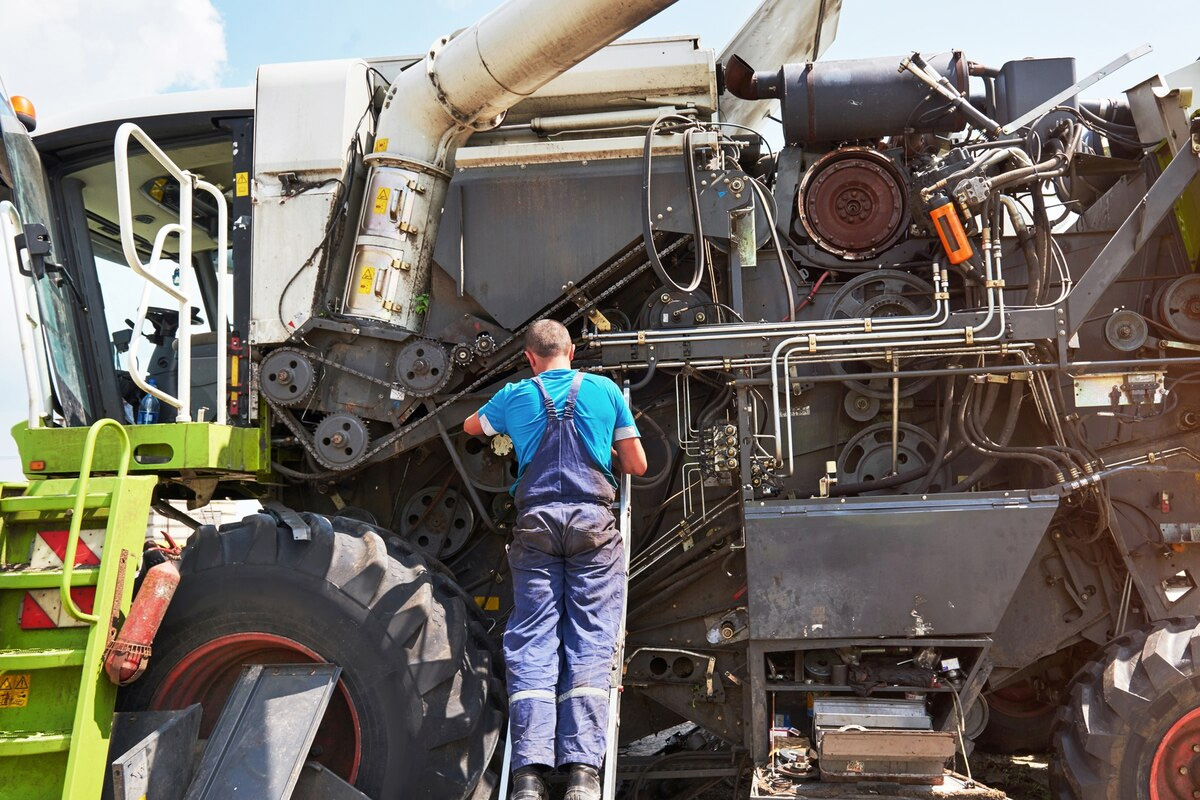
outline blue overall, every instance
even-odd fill
[[[595,464],[574,422],[576,399],[584,373],[576,373],[560,416],[539,377],[532,378],[542,397],[547,417],[545,432],[514,493],[518,514],[509,554],[515,605],[504,638],[513,743],[512,766],[586,764],[599,768],[604,758],[609,693],[626,571],[622,541],[611,510],[615,493],[604,471]]]

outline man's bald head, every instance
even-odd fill
[[[525,350],[534,355],[544,359],[560,356],[569,356],[572,344],[570,335],[566,327],[561,323],[552,319],[542,319],[531,324],[525,335],[524,342]]]

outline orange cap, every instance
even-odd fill
[[[31,131],[36,127],[36,112],[33,104],[27,97],[15,95],[9,100],[14,111],[25,126]]]

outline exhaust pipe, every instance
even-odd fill
[[[383,298],[392,323],[413,332],[421,330],[423,304],[416,299],[428,291],[432,256],[456,148],[474,132],[498,126],[510,106],[676,1],[672,0],[510,0],[459,35],[440,39],[429,48],[423,61],[402,72],[386,94],[376,130],[375,151],[363,159],[369,171],[346,294],[373,293]]]

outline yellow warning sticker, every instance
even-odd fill
[[[240,172],[233,176],[234,188],[233,193],[239,197],[244,197],[250,193],[250,172]]]
[[[373,150],[373,152],[384,152],[388,149],[389,139],[385,137],[376,140]]]
[[[380,187],[376,195],[373,210],[374,214],[383,214],[387,212],[389,196],[389,189],[386,187]]]
[[[5,674],[0,676],[0,709],[20,707],[25,707],[28,703],[29,689],[31,676],[27,674]]]
[[[499,602],[500,598],[497,596],[476,596],[474,599],[482,611],[491,612],[499,611]]]
[[[357,292],[360,294],[370,294],[375,280],[375,268],[370,266],[365,266],[360,275]]]

